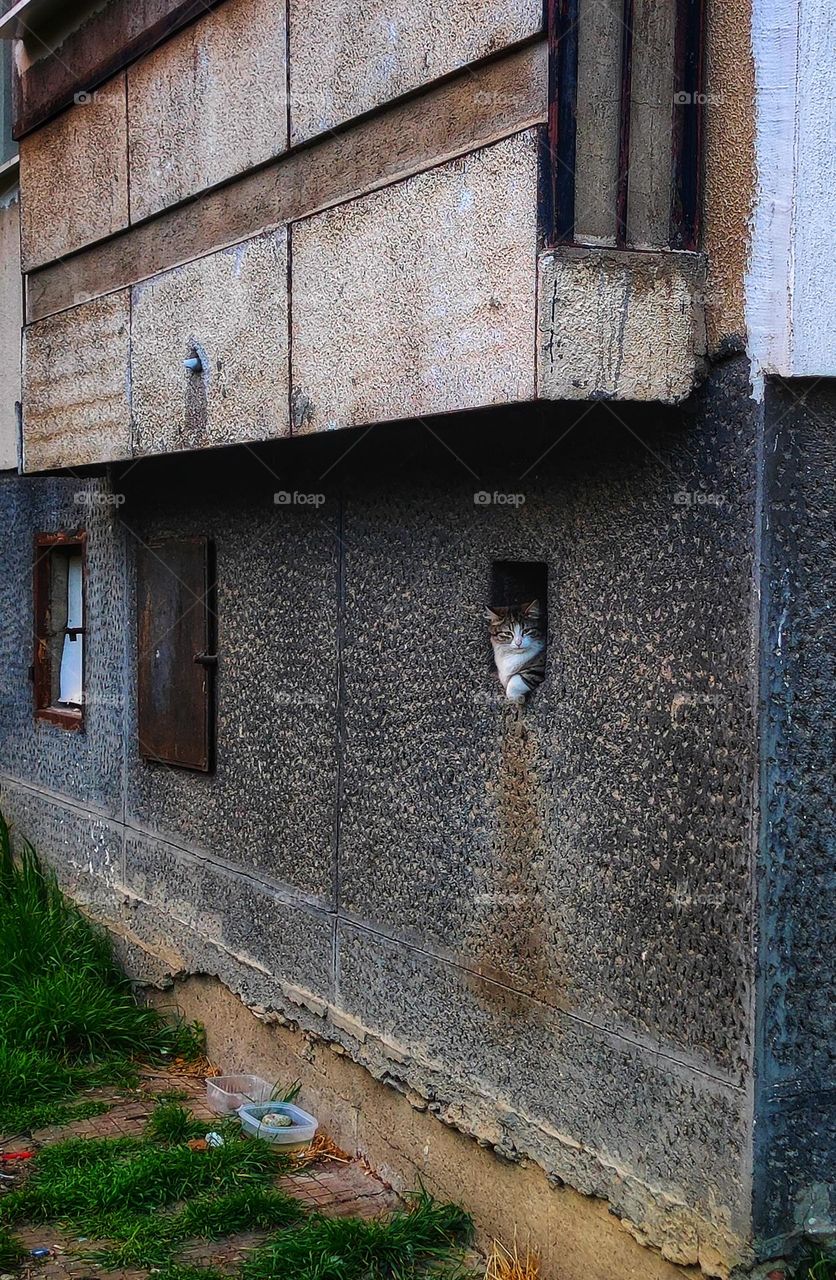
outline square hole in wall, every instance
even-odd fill
[[[542,616],[547,620],[548,602],[548,566],[545,562],[511,561],[493,561],[491,569],[490,596],[488,603],[490,607],[516,607],[534,600],[539,601]]]

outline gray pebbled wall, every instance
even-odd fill
[[[91,533],[91,709],[85,736],[33,728],[27,680],[30,534],[71,518],[77,480],[3,480],[0,591],[15,628],[3,656],[2,800],[18,827],[65,867],[78,895],[108,917],[150,972],[213,972],[252,1005],[339,1043],[380,1078],[428,1098],[433,1112],[513,1159],[534,1158],[553,1178],[605,1198],[641,1239],[714,1275],[749,1255],[754,952],[751,862],[756,816],[756,420],[742,360],[720,367],[682,411],[630,406],[518,408],[210,454],[136,462],[111,480],[125,505],[97,511]],[[215,538],[219,577],[218,770],[208,777],[140,762],[134,735],[132,565],[135,539],[183,531]],[[483,616],[494,559],[548,563],[550,638],[547,680],[520,714],[498,699]],[[277,490],[324,500],[274,504]]]
[[[764,1255],[781,1249],[785,1238],[803,1233],[822,1242],[836,1243],[836,1007],[832,996],[836,982],[836,788],[833,769],[836,758],[836,530],[833,495],[836,484],[836,386],[833,382],[777,381],[767,383],[764,442],[766,505],[762,554],[767,568],[762,620],[761,687],[760,976],[758,998],[756,1161],[761,1172],[754,1220]]]

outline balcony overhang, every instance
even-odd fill
[[[59,12],[61,7],[57,0],[19,0],[4,14],[0,17],[0,39],[23,39],[36,33],[37,24],[45,19],[49,19]]]

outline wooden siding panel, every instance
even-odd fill
[[[137,694],[139,753],[146,759],[208,772],[212,765],[213,631],[213,617],[211,548],[206,538],[168,539],[137,547]]]

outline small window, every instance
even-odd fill
[[[81,728],[83,721],[84,690],[86,541],[84,532],[36,535],[34,585],[35,628],[33,669],[36,717],[71,729]]]

